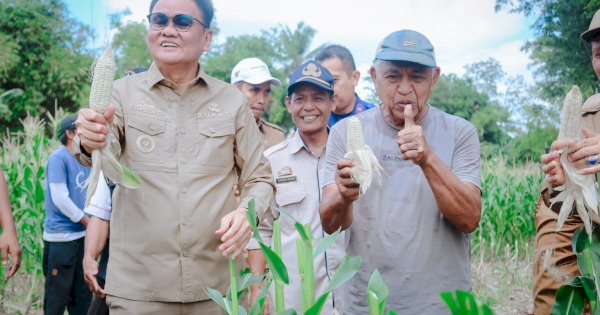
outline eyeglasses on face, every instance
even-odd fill
[[[173,24],[176,30],[182,32],[186,32],[193,26],[194,20],[201,24],[204,29],[205,27],[204,23],[192,16],[185,14],[178,14],[172,17]],[[159,12],[153,13],[147,16],[150,26],[154,30],[159,31],[163,29],[167,26],[169,22],[169,18],[166,14]]]

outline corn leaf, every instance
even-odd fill
[[[330,292],[336,289],[345,283],[353,277],[358,271],[362,263],[362,256],[345,256],[339,266],[337,270],[331,279],[326,289],[326,292]]]
[[[576,277],[559,288],[556,294],[556,301],[552,308],[551,313],[553,315],[576,315],[583,314],[586,293],[581,284],[581,277]]]
[[[252,199],[248,202],[247,212],[246,210],[246,216],[252,230],[252,237],[261,243],[265,243],[264,242],[261,237],[257,227],[257,214],[255,208],[255,201],[256,200]]]
[[[276,281],[279,281],[286,284],[289,284],[289,278],[288,274],[287,269],[281,258],[270,248],[263,243],[259,243],[260,246],[265,256],[265,258],[274,277]]]
[[[210,288],[204,288],[205,292],[208,296],[210,298],[218,304],[223,310],[227,312],[228,308],[225,300],[220,292],[214,289]]]
[[[341,228],[335,232],[322,238],[316,243],[313,255],[315,258],[323,253],[332,246],[341,233]]]
[[[595,314],[600,314],[600,309],[598,301],[599,299],[598,293],[600,281],[600,240],[596,231],[592,232],[592,237],[589,237],[585,229],[582,228],[576,231],[573,236],[573,250],[577,256],[577,260],[579,268],[583,276],[580,280],[586,294],[585,297],[590,303],[592,310]]]
[[[268,290],[271,283],[271,279],[269,278],[265,279],[258,294],[257,295],[255,300],[254,303],[249,311],[249,315],[261,315],[266,299],[269,290]]]
[[[317,301],[303,314],[306,315],[317,315],[321,314],[321,311],[325,303],[326,302],[330,292],[325,292],[325,293],[321,295]]]
[[[279,312],[276,313],[276,315],[297,315],[297,312],[295,310],[291,309],[286,309],[286,310]]]

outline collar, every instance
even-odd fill
[[[166,78],[160,71],[154,62],[153,62],[149,68],[147,72],[147,83],[146,88],[150,89],[157,84],[160,83],[170,88],[173,88],[175,84],[171,81]],[[193,81],[195,85],[199,82],[203,82],[205,85],[209,85],[208,75],[205,74],[201,66],[198,63],[199,71]]]
[[[298,152],[302,149],[304,148],[307,152],[312,154],[311,150],[308,147],[305,143],[300,134],[298,130],[295,130],[295,131],[292,138],[291,137],[288,144],[291,155],[292,154],[294,154]],[[327,129],[328,135],[330,131],[330,127],[327,127]]]

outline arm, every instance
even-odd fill
[[[2,170],[0,168],[0,225],[2,228],[2,233],[0,236],[0,248],[2,260],[2,265],[5,266],[8,262],[10,256],[12,260],[12,264],[5,276],[7,279],[12,277],[20,267],[21,261],[21,249],[18,243],[15,223],[12,215],[9,197],[8,190]]]
[[[94,216],[92,216],[87,227],[84,243],[83,270],[84,268],[84,279],[90,291],[102,297],[107,293],[101,288],[97,281],[96,277],[98,273],[98,264],[97,259],[100,253],[106,244],[106,241],[108,237],[109,225],[109,221],[106,221]]]
[[[319,209],[322,226],[325,232],[329,234],[333,233],[339,228],[345,230],[350,227],[353,221],[353,209],[352,205],[354,201],[358,199],[360,192],[360,185],[355,182],[351,177],[351,171],[352,161],[347,159],[341,159],[337,164],[335,179],[335,184],[330,184],[324,187],[322,199]]]
[[[85,212],[92,215],[86,231],[83,262],[84,274],[84,280],[92,292],[101,296],[105,295],[104,290],[99,285],[96,277],[98,273],[98,265],[97,258],[105,246],[108,237],[109,223],[112,206],[110,190],[102,174],[101,173],[96,191],[92,197],[90,204],[85,210]]]
[[[247,205],[251,199],[255,199],[256,209],[259,220],[263,220],[267,215],[267,210],[273,199],[274,191],[274,185],[269,163],[263,153],[262,137],[247,105],[243,104],[236,116],[236,122],[235,149],[233,150],[236,166],[240,171],[238,186],[241,194],[241,201],[238,208],[225,216],[221,220],[220,228],[215,232],[221,239],[222,243],[219,248],[224,256],[230,256],[234,258],[243,251],[250,238],[250,226],[245,214]]]
[[[81,222],[85,227],[88,222],[88,218],[85,216],[83,211],[77,207],[74,202],[70,199],[67,185],[63,182],[50,182],[49,185],[50,193],[52,201],[57,208],[67,217],[74,223]]]
[[[478,177],[479,173],[479,144],[475,128],[466,128],[462,130],[458,130],[459,134],[452,162],[452,170],[432,151],[426,140],[422,127],[415,124],[411,105],[407,105],[404,110],[405,122],[405,128],[398,132],[397,143],[405,160],[410,160],[421,168],[431,188],[440,211],[444,216],[448,220],[459,230],[466,233],[472,232],[478,225],[481,214],[481,191],[474,183],[460,179],[460,177],[469,178],[473,173],[474,167]]]

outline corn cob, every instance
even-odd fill
[[[551,199],[551,203],[562,202],[557,221],[557,231],[561,229],[574,206],[579,216],[583,222],[588,235],[592,235],[590,213],[598,214],[598,200],[595,187],[595,179],[594,175],[584,175],[578,174],[578,169],[573,165],[568,156],[572,149],[569,147],[561,148],[563,153],[560,158],[560,162],[565,172],[565,184],[554,189],[560,193],[555,198]],[[566,96],[564,101],[559,134],[558,139],[571,139],[575,141],[581,140],[581,118],[582,98],[580,90],[576,85],[571,90]]]
[[[374,172],[379,182],[381,182],[381,173],[383,169],[369,146],[364,143],[364,137],[360,120],[356,117],[349,117],[346,123],[347,133],[347,154],[343,157],[354,160],[354,165],[351,170],[352,177],[356,183],[360,184],[360,192],[364,194],[370,188]]]
[[[131,170],[121,165],[116,159],[112,153],[111,147],[112,137],[109,132],[108,144],[100,150],[96,150],[92,151],[92,170],[86,182],[87,189],[86,202],[86,207],[88,206],[92,196],[96,190],[101,171],[105,174],[104,175],[116,183],[124,186],[128,188],[139,188],[141,185],[141,179]],[[110,45],[96,61],[93,66],[92,81],[89,102],[89,107],[96,112],[103,114],[111,100],[112,88],[115,72],[115,64]]]

